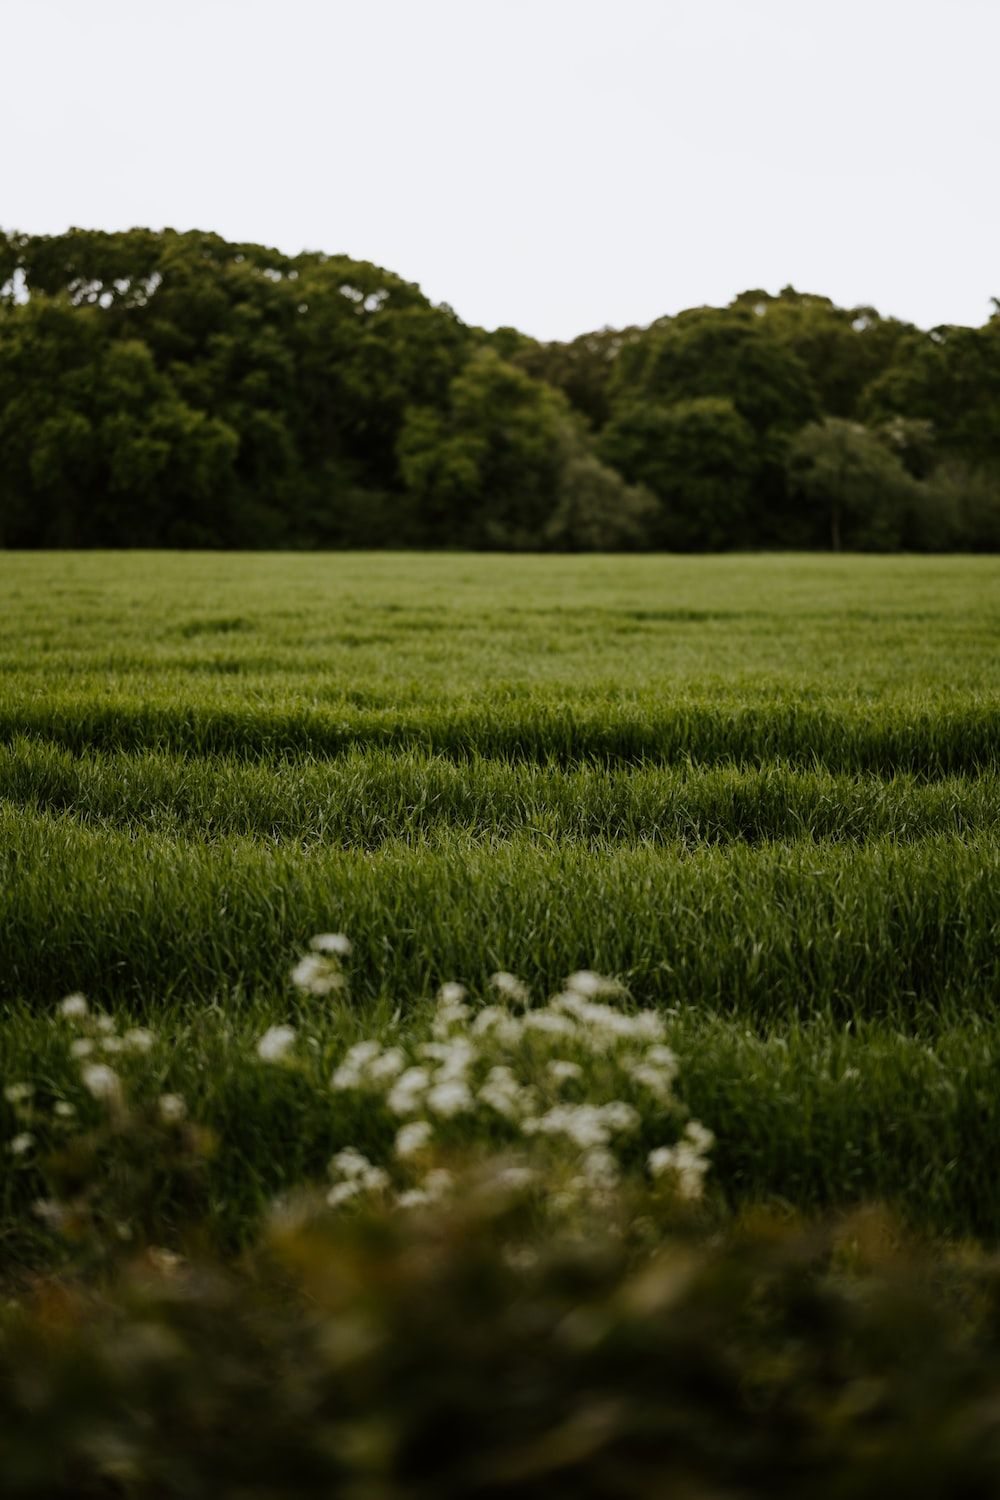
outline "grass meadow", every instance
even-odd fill
[[[316,1500],[555,1500],[947,1497],[1000,1495],[1000,1087],[1000,564],[989,558],[65,554],[0,554],[0,1491],[13,1500]]]
[[[766,1201],[809,1211],[877,1198],[934,1234],[1000,1237],[1000,1204],[991,1181],[1000,1143],[1000,844],[1000,570],[994,559],[779,556],[593,558],[362,554],[246,555],[9,554],[0,558],[0,907],[3,1076],[70,1090],[71,1069],[51,1022],[60,995],[82,990],[124,1026],[153,1027],[162,1044],[147,1064],[156,1088],[181,1094],[222,1143],[209,1168],[212,1215],[226,1244],[242,1242],[273,1195],[311,1178],[360,1128],[337,1104],[245,1063],[263,1029],[293,1019],[321,1068],[372,1028],[419,1028],[438,985],[458,980],[483,1002],[495,970],[515,971],[542,998],[582,967],[616,977],[665,1019],[684,1104],[715,1133],[711,1192],[728,1210]],[[326,1004],[292,990],[287,974],[315,931],[350,934],[349,1003]],[[7,1156],[1,1197],[4,1239],[16,1259],[33,1255],[32,1170]],[[173,1186],[159,1186],[169,1220]]]

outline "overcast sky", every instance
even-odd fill
[[[689,305],[725,303],[742,288],[796,286],[916,321],[982,324],[1000,290],[1000,0],[350,0],[0,0],[1,225],[41,234],[70,226],[200,228],[293,251],[317,248],[383,264],[480,326],[513,324],[540,338],[566,338],[601,325],[641,324]]]

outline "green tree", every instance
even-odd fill
[[[468,547],[532,548],[539,545],[555,503],[560,475],[574,441],[571,414],[561,395],[501,360],[493,351],[485,350],[476,355],[450,385],[447,408],[441,413],[425,406],[410,408],[399,441],[399,464],[411,501],[415,535],[421,539]]]
[[[727,548],[745,543],[752,533],[750,502],[758,466],[758,441],[748,422],[727,398],[705,397],[668,404],[649,401],[632,403],[621,408],[606,428],[599,445],[601,456],[628,480],[646,486],[660,502],[659,520],[652,533],[655,544],[679,550]]]
[[[562,391],[574,409],[584,417],[592,431],[599,432],[610,418],[612,406],[612,384],[619,354],[625,345],[641,338],[641,330],[633,328],[622,330],[606,328],[582,335],[567,343],[528,344],[510,357],[512,362],[534,378],[542,380]]]
[[[228,513],[239,439],[225,424],[189,407],[157,367],[148,347],[139,340],[113,340],[97,308],[77,309],[37,294],[27,304],[11,309],[0,320],[0,450],[6,459],[0,472],[0,526],[5,545],[80,546],[113,545],[230,545]]]
[[[814,544],[821,538],[814,507],[802,507],[801,473],[824,464],[805,457],[796,433],[824,416],[868,423],[870,433],[919,485],[905,496],[883,475],[894,505],[842,516],[845,545],[991,546],[1000,460],[1000,311],[981,329],[939,328],[926,335],[866,308],[838,308],[827,298],[795,291],[746,291],[726,309],[696,308],[641,329],[601,329],[566,343],[542,344],[513,329],[471,330],[445,305],[434,306],[416,286],[371,263],[314,252],[293,255],[203,232],[74,230],[50,237],[0,231],[0,536],[7,545],[313,546],[317,545],[618,546],[718,547],[747,544]],[[878,468],[880,456],[863,463],[857,433],[846,445],[860,470]]]
[[[920,518],[923,544],[930,550],[1000,551],[1000,473],[990,468],[974,466],[959,458],[948,458],[938,465],[921,487],[925,499]]]
[[[904,529],[906,509],[915,502],[915,483],[896,456],[863,425],[840,418],[830,417],[802,428],[791,443],[787,454],[790,489],[824,521],[832,550],[839,551],[845,546],[868,550],[886,550],[899,545]]]
[[[925,334],[915,332],[901,343],[893,361],[868,388],[861,408],[866,421],[877,423],[900,417],[921,419],[932,424],[940,452],[962,458],[974,465],[1000,466],[1000,316],[994,316],[983,328],[939,327]]]
[[[660,508],[654,496],[644,485],[628,485],[621,475],[590,453],[580,450],[568,457],[559,476],[555,507],[544,528],[544,541],[557,549],[572,551],[610,551],[635,550],[649,545],[656,531]]]
[[[622,346],[617,360],[612,388],[613,401],[648,400],[668,405],[703,397],[727,400],[760,436],[772,430],[792,431],[819,414],[818,397],[805,365],[794,353],[772,337],[751,312],[699,308],[652,326],[643,336]]]
[[[913,331],[911,326],[893,319],[885,319],[872,307],[839,308],[827,297],[797,291],[789,285],[776,296],[760,290],[744,291],[729,306],[753,317],[760,328],[778,347],[791,353],[808,373],[821,410],[830,415],[855,418],[865,388],[889,365],[901,341]]]

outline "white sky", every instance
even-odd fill
[[[541,338],[564,338],[607,324],[643,323],[688,305],[725,303],[741,289],[792,284],[847,304],[868,303],[921,324],[984,322],[1000,284],[1000,0],[280,0],[0,0],[0,225],[40,234],[70,226],[202,228],[283,248],[339,251],[389,267],[478,325],[513,324]]]

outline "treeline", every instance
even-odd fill
[[[942,327],[926,332],[866,308],[840,308],[819,295],[747,291],[723,309],[698,308],[639,329],[603,330],[566,343],[540,343],[512,329],[476,330],[395,275],[368,263],[311,252],[294,256],[206,233],[138,230],[120,233],[75,230],[52,238],[0,233],[0,545],[8,547],[426,547],[593,549],[780,547],[1000,550],[1000,308],[982,328]]]

